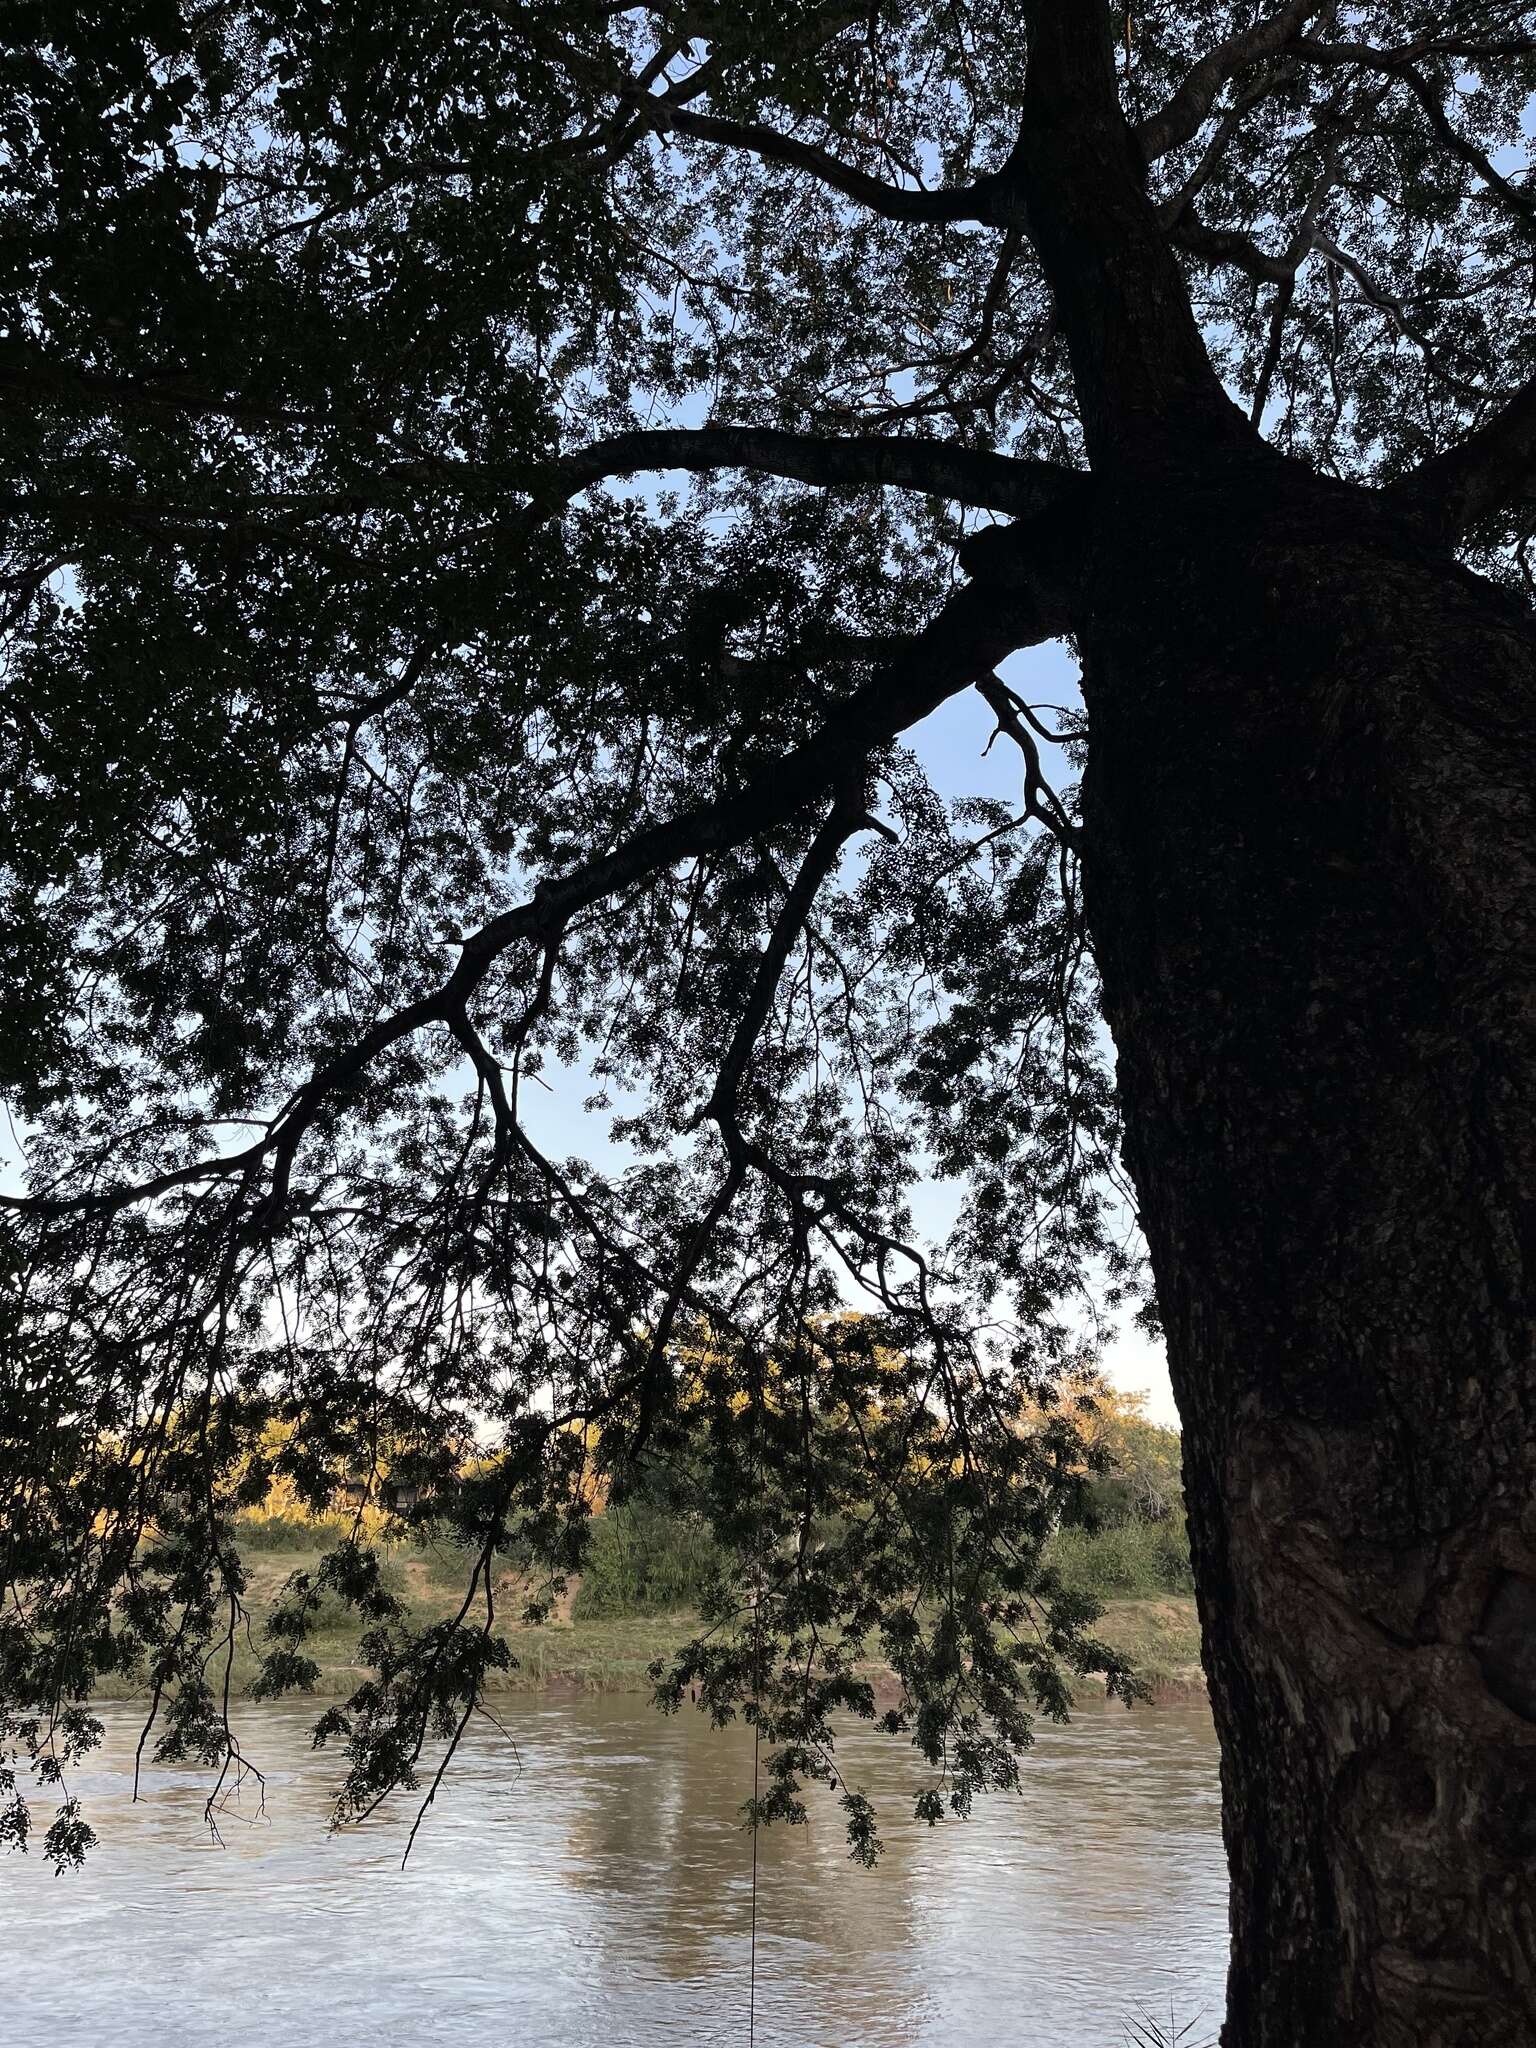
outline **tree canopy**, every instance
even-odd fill
[[[805,1775],[831,1777],[831,1716],[875,1707],[856,1657],[879,1642],[903,1688],[888,1718],[925,1759],[917,1800],[928,1818],[1013,1775],[1032,1711],[1060,1712],[1073,1670],[1133,1683],[1040,1554],[1083,1479],[1072,1404],[1050,1405],[1089,1293],[1136,1308],[1143,1291],[1078,870],[1083,713],[1034,705],[996,672],[1013,651],[1074,632],[1071,592],[1100,517],[1168,518],[1136,492],[1148,448],[1172,476],[1208,442],[1359,485],[1529,593],[1536,421],[1530,138],[1536,43],[1521,5],[1165,4],[1127,12],[1035,5],[257,4],[13,5],[0,129],[4,552],[3,1080],[11,1115],[0,1402],[0,1706],[11,1751],[54,1781],[89,1737],[92,1676],[143,1667],[167,1753],[232,1755],[221,1651],[242,1618],[232,1514],[280,1477],[323,1506],[339,1463],[410,1479],[413,1517],[463,1534],[474,1568],[458,1623],[413,1635],[359,1540],[328,1568],[360,1610],[377,1676],[323,1725],[348,1747],[347,1813],[409,1782],[430,1737],[464,1728],[497,1645],[490,1559],[514,1525],[552,1583],[580,1566],[592,1475],[685,1456],[742,1573],[718,1627],[663,1683],[757,1715],[779,1759],[764,1811],[794,1813]],[[975,688],[1019,763],[1019,800],[943,801],[905,736],[939,704]],[[573,1157],[540,1139],[549,1085],[587,1097],[595,1144]],[[302,1594],[269,1643],[268,1687],[304,1682]],[[954,1229],[926,1242],[911,1197],[928,1176],[955,1184]],[[67,1795],[48,1846],[75,1854],[87,1824]],[[843,1791],[855,1851],[873,1848],[869,1808]],[[0,1829],[25,1838],[23,1781]]]

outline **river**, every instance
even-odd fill
[[[740,1727],[718,1735],[691,1709],[665,1720],[636,1697],[510,1698],[507,1737],[485,1727],[467,1741],[402,1873],[408,1806],[342,1836],[325,1831],[336,1762],[307,1745],[314,1709],[285,1705],[247,1709],[240,1732],[266,1777],[264,1816],[251,1798],[224,1818],[217,1847],[201,1822],[207,1775],[191,1768],[146,1767],[138,1806],[130,1804],[135,1709],[104,1706],[104,1747],[71,1780],[101,1838],[82,1871],[55,1878],[37,1853],[0,1860],[5,2040],[18,2048],[411,2048],[436,2042],[518,2048],[640,2048],[747,2043],[752,1853],[737,1811],[751,1784],[751,1740]],[[1043,1727],[1018,1796],[979,1800],[975,1819],[927,1829],[909,1819],[916,1760],[898,1741],[856,1728],[840,1747],[844,1771],[876,1799],[887,1855],[872,1873],[850,1864],[835,1803],[813,1790],[809,1825],[766,1829],[759,1839],[755,2039],[764,2048],[1118,2048],[1136,2012],[1193,2023],[1190,2043],[1216,2034],[1227,1942],[1214,1739],[1204,1707],[1092,1707],[1065,1728]]]

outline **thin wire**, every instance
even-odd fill
[[[758,1849],[758,1767],[761,1730],[759,1722],[754,1729],[752,1850],[750,1959],[749,1982],[749,2048],[755,2048],[755,1996],[757,1917]]]
[[[749,1958],[749,2048],[755,2048],[755,1998],[758,1882],[759,1774],[761,1731],[761,1689],[762,1645],[760,1608],[761,1590],[761,1572],[759,1562],[753,1604],[754,1656],[754,1721],[751,1904]],[[760,1514],[762,1482],[762,1421],[760,1405],[757,1417],[757,1463],[756,1486]],[[761,1527],[757,1539],[761,1542]]]

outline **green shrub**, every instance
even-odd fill
[[[581,1620],[671,1612],[696,1606],[706,1583],[720,1568],[721,1552],[703,1524],[692,1516],[671,1513],[640,1500],[610,1507],[592,1521],[590,1550],[572,1616]]]
[[[334,1587],[326,1586],[317,1591],[310,1609],[312,1631],[318,1635],[340,1633],[355,1639],[367,1624],[357,1609],[351,1606]],[[378,1579],[381,1590],[408,1604],[409,1587],[404,1567],[396,1558],[386,1554],[380,1557]]]
[[[478,1554],[476,1547],[452,1534],[442,1533],[435,1536],[417,1534],[404,1553],[422,1567],[425,1579],[431,1587],[460,1592],[467,1588]],[[493,1579],[505,1573],[523,1573],[529,1569],[530,1556],[527,1546],[516,1541],[494,1552],[492,1562]]]
[[[234,1526],[237,1546],[242,1553],[273,1552],[318,1552],[331,1547],[350,1533],[350,1523],[342,1518],[320,1519],[304,1515],[239,1515]]]
[[[1063,1527],[1052,1540],[1050,1560],[1069,1587],[1101,1599],[1151,1598],[1194,1590],[1183,1514],[1175,1514],[1156,1522],[1133,1519],[1094,1532],[1078,1527]]]

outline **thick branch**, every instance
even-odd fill
[[[1532,378],[1509,402],[1453,448],[1426,460],[1410,475],[1388,487],[1388,494],[1430,523],[1446,538],[1455,540],[1486,517],[1536,491],[1536,378]]]
[[[1149,164],[1193,138],[1208,117],[1219,93],[1229,80],[1253,64],[1278,53],[1312,16],[1322,11],[1317,0],[1290,0],[1271,16],[1245,30],[1229,36],[1195,64],[1165,106],[1139,123],[1134,133],[1145,161]]]
[[[1263,445],[1226,394],[1212,368],[1177,264],[1146,194],[1143,155],[1122,116],[1115,79],[1108,10],[1076,0],[1032,0],[1030,51],[1019,159],[1030,223],[1070,350],[1088,449],[1095,470],[1155,463],[1194,468],[1214,444],[1259,452]]]
[[[696,471],[737,468],[841,490],[877,486],[908,488],[1019,517],[1059,509],[1089,489],[1087,477],[1059,465],[905,436],[827,437],[761,428],[723,426],[694,429],[639,430],[610,437],[562,457],[539,496],[569,497],[602,478],[669,469]]]
[[[503,493],[526,493],[536,520],[604,478],[667,470],[740,469],[842,490],[876,487],[906,488],[1020,518],[1063,509],[1091,488],[1085,475],[1052,463],[905,435],[822,436],[762,428],[722,427],[634,430],[597,441],[541,467],[490,466],[458,461],[413,461],[380,468],[372,483],[332,492],[256,493],[245,499],[174,500],[125,494],[17,492],[0,498],[0,511],[48,520],[72,528],[100,523],[127,525],[159,539],[203,540],[216,531],[238,529],[275,539],[308,521],[377,508],[393,509],[432,492],[453,492],[491,503]]]
[[[1235,267],[1259,282],[1271,282],[1282,285],[1294,279],[1296,264],[1290,256],[1272,256],[1243,231],[1209,226],[1198,218],[1192,205],[1185,205],[1170,227],[1170,237],[1176,245],[1202,261]]]

